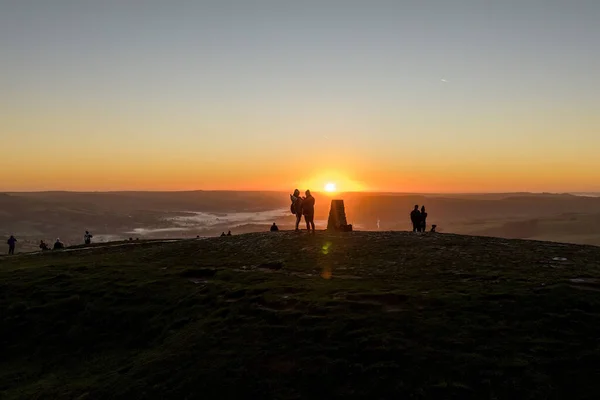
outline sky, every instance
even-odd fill
[[[210,189],[263,190],[321,189],[329,181],[342,190],[415,192],[600,191],[600,2],[596,0],[343,0],[217,0],[213,1],[151,0],[0,0],[0,191],[73,190],[177,190]]]

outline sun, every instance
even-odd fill
[[[331,193],[336,192],[337,188],[335,183],[331,182],[325,184],[324,189],[327,192]]]

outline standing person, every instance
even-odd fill
[[[9,239],[8,238],[7,243],[9,247],[8,254],[10,255],[14,255],[15,249],[16,244],[17,240],[12,234]]]
[[[303,200],[300,196],[300,192],[299,189],[295,189],[294,193],[290,197],[292,203],[291,205],[291,209],[292,213],[296,215],[295,231],[299,231],[299,225],[301,221],[303,213],[302,208]]]
[[[302,203],[302,211],[304,215],[307,228],[308,232],[312,229],[313,234],[315,231],[314,216],[315,198],[311,194],[310,190],[306,190],[305,194],[306,196]]]
[[[421,214],[419,210],[419,206],[415,205],[413,210],[410,214],[411,221],[413,226],[413,232],[418,232],[420,228],[421,220]]]
[[[89,231],[86,230],[85,232],[84,239],[85,244],[87,245],[91,244],[91,240],[93,236],[93,235],[90,234]]]
[[[422,232],[426,232],[426,228],[427,224],[426,225],[427,214],[424,204],[421,208],[421,220],[420,231]]]

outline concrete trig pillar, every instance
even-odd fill
[[[348,225],[345,212],[344,200],[331,200],[331,206],[328,221],[327,230],[344,231],[352,231],[352,225]]]

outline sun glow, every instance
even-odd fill
[[[325,184],[324,189],[327,192],[332,193],[337,191],[337,189],[336,184],[332,182],[329,182]]]
[[[301,188],[312,189],[316,192],[331,195],[339,195],[348,192],[356,192],[364,190],[364,186],[360,183],[347,177],[347,175],[331,170],[325,170],[317,173],[309,178],[299,180],[295,185]]]

